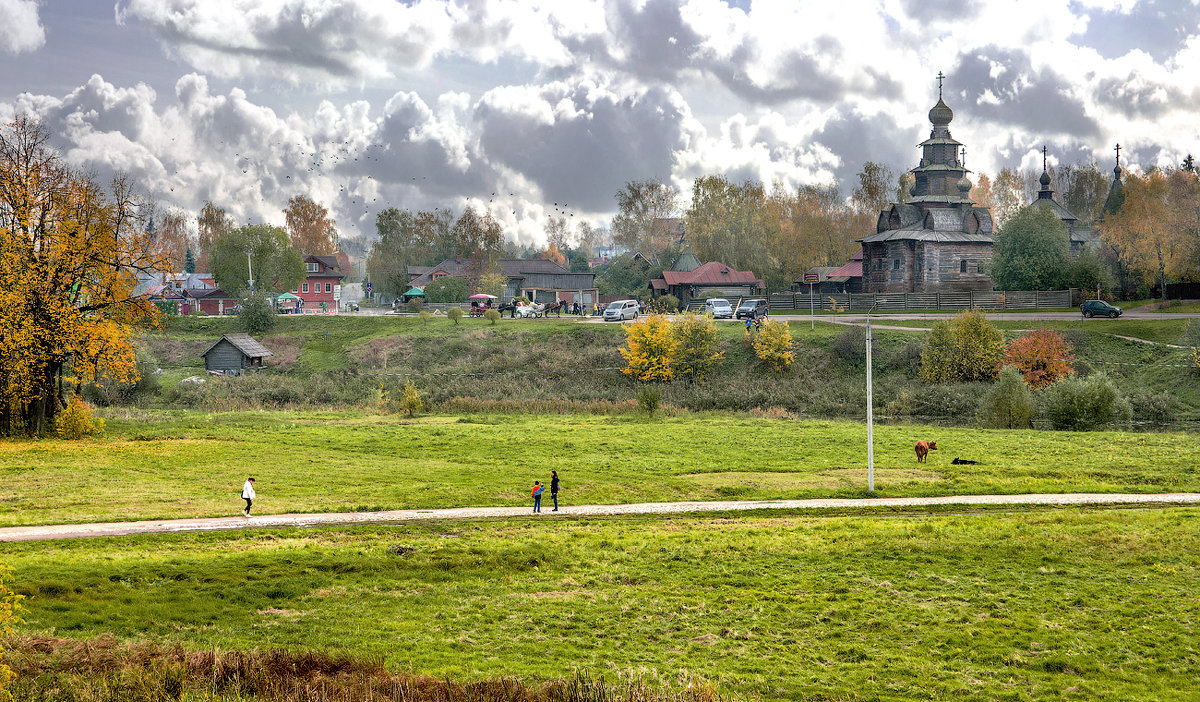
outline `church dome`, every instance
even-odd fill
[[[953,120],[953,112],[940,97],[937,103],[929,112],[929,121],[935,126],[946,126]]]
[[[964,173],[962,178],[957,182],[957,188],[960,192],[964,194],[969,193],[972,187],[973,187],[971,182]]]
[[[1040,176],[1039,181],[1043,188],[1047,187],[1051,184],[1051,179],[1047,172],[1043,170],[1043,174]]]

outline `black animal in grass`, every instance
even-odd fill
[[[951,463],[954,465],[976,465],[980,462],[974,460],[964,459],[959,458],[955,457]]]
[[[499,311],[502,317],[505,311],[509,312],[511,318],[515,319],[515,315],[517,306],[515,302],[510,301],[499,305],[496,309]]]

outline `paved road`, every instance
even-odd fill
[[[864,498],[750,501],[684,502],[565,506],[557,513],[550,512],[549,506],[538,518],[627,515],[632,514],[671,514],[759,510],[837,510],[871,507],[913,507],[947,505],[961,506],[982,505],[1037,505],[1200,504],[1200,493],[1132,494],[1074,494],[976,495],[932,497]],[[534,518],[527,507],[481,507],[467,508],[312,514],[283,514],[259,516],[164,520],[0,528],[0,542],[66,539],[139,534],[214,531],[250,528],[285,528],[374,524],[396,524],[419,521],[482,518]]]

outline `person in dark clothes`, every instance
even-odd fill
[[[554,506],[552,511],[558,511],[558,494],[560,487],[560,481],[556,471],[552,470],[551,489],[551,494]]]

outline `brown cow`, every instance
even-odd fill
[[[918,463],[923,463],[927,462],[927,455],[930,450],[937,450],[936,442],[927,442],[923,440],[915,442],[915,450]]]

